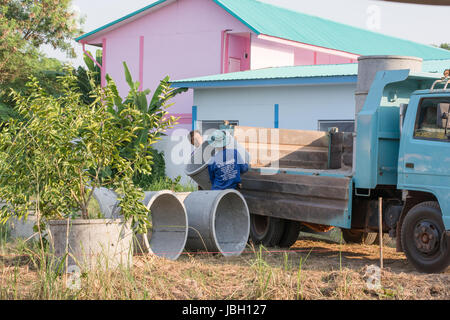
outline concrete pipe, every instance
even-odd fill
[[[409,69],[414,72],[421,72],[423,59],[415,57],[388,55],[380,55],[376,56],[362,56],[358,58],[358,77],[356,95],[356,103],[355,114],[357,115],[361,110],[365,102],[366,98],[377,72],[385,70],[394,70]]]
[[[190,177],[202,188],[206,190],[211,189],[212,186],[207,168],[208,162],[215,152],[215,149],[209,145],[208,141],[206,141],[199,147],[195,151],[191,156],[190,162],[185,166],[185,174]]]
[[[221,253],[225,257],[240,255],[245,248],[248,240],[250,228],[250,220],[249,211],[245,199],[240,193],[235,190],[225,190],[223,191],[201,191],[189,193],[177,193],[178,198],[183,201],[188,214],[189,224],[189,231],[186,246],[186,250],[198,251],[205,250],[211,252]]]
[[[193,179],[202,189],[206,190],[210,190],[212,186],[209,176],[208,169],[207,170],[208,163],[211,158],[215,153],[215,148],[211,147],[206,140],[191,156],[189,163],[185,167],[185,174]],[[227,148],[236,149],[241,157],[246,163],[250,163],[250,155],[244,147],[242,146],[233,138]]]
[[[93,194],[94,197],[97,201],[99,205],[101,213],[104,215],[105,219],[116,219],[120,218],[119,215],[120,211],[118,205],[118,198],[117,194],[113,191],[103,187],[101,188],[95,188]]]
[[[137,243],[135,247],[137,252],[154,254],[158,256],[172,260],[176,260],[180,256],[184,249],[186,243],[188,232],[188,218],[184,204],[179,199],[172,191],[160,191],[158,192],[145,192],[144,204],[151,210],[151,217],[152,227],[147,235],[137,235]]]
[[[57,267],[62,260],[67,256],[67,265],[69,268],[76,265],[83,270],[104,269],[114,269],[120,266],[128,268],[132,266],[133,249],[132,244],[133,234],[130,223],[119,219],[93,219],[89,220],[75,219],[68,222],[65,220],[50,220],[48,224],[50,247],[55,259],[53,266]]]

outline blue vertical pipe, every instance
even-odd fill
[[[193,106],[192,109],[192,130],[193,132],[196,128],[197,114],[197,106]]]
[[[279,104],[275,104],[274,111],[275,115],[274,113],[274,128],[278,129],[279,127]]]

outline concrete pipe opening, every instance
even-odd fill
[[[184,204],[179,200],[175,194],[170,191],[162,191],[158,192],[145,192],[144,204],[151,210],[151,221],[152,227],[146,236],[141,237],[140,245],[143,247],[140,251],[152,253],[158,256],[172,260],[176,260],[180,256],[184,249],[186,243],[188,231],[188,218]]]
[[[213,231],[219,251],[225,256],[240,255],[245,248],[249,235],[249,212],[245,201],[239,193],[229,192],[220,197],[217,202],[217,206],[215,212],[214,228]]]
[[[208,162],[215,152],[215,149],[209,145],[208,141],[205,141],[200,147],[196,149],[194,153],[191,156],[189,163],[185,166],[185,170],[186,175],[190,177],[200,186],[204,189],[211,189],[211,184],[207,168]]]
[[[226,190],[224,191],[202,191],[185,194],[176,194],[184,201],[189,219],[189,233],[186,248],[189,250],[194,250],[214,252],[219,252],[224,256],[239,256],[245,248],[249,237],[250,224],[249,211],[245,200],[241,194],[234,190]]]

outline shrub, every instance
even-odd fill
[[[92,79],[91,103],[85,103],[77,86],[77,79],[70,70],[57,79],[62,89],[62,95],[54,97],[46,92],[35,78],[31,78],[26,96],[17,93],[13,93],[20,119],[11,119],[5,124],[0,136],[0,198],[8,203],[8,207],[4,207],[0,214],[0,222],[5,222],[12,216],[22,217],[31,209],[35,210],[39,220],[41,216],[46,219],[89,218],[88,206],[95,188],[107,186],[113,188],[119,195],[121,212],[126,220],[131,220],[133,227],[140,232],[145,232],[148,225],[148,211],[142,203],[143,191],[133,180],[138,175],[151,175],[154,154],[150,146],[160,139],[160,135],[175,124],[176,119],[168,116],[169,100],[183,90],[171,90],[168,78],[162,80],[150,101],[146,100],[151,90],[140,92],[138,82],[133,82],[125,62],[124,64],[126,78],[131,89],[125,100],[120,97],[114,81],[109,77],[105,88],[95,85]]]

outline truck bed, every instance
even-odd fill
[[[242,192],[252,214],[268,216],[304,222],[350,228],[351,222],[352,168],[344,163],[344,136],[337,137],[325,132],[294,130],[287,130],[241,127],[235,127],[235,139],[251,154],[251,168],[249,172],[242,176]],[[247,139],[250,135],[254,140],[250,143]],[[334,160],[329,156],[334,152]],[[263,141],[258,140],[261,136]]]

